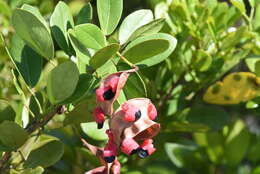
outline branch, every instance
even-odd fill
[[[29,135],[35,131],[39,128],[43,127],[45,125],[57,114],[61,114],[65,112],[65,107],[62,105],[57,107],[49,113],[45,115],[41,121],[35,121],[33,122],[28,126],[25,129]],[[2,171],[6,170],[6,169],[8,166],[8,161],[10,160],[12,152],[5,152],[0,161],[0,173],[2,173]]]

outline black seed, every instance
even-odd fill
[[[136,122],[139,118],[140,120],[141,115],[141,111],[139,109],[135,114],[135,120]]]
[[[129,154],[132,155],[136,154],[139,150],[139,148],[133,150],[131,150],[133,151]]]
[[[115,156],[111,156],[109,157],[104,157],[104,159],[107,163],[111,163],[115,160]]]
[[[147,150],[141,149],[139,149],[138,156],[143,159],[149,155]]]
[[[104,122],[100,123],[98,123],[97,126],[98,129],[102,129],[103,128],[103,124]]]
[[[103,98],[106,100],[111,100],[115,95],[115,93],[111,90],[113,89],[111,89],[107,90],[105,93],[104,91]]]

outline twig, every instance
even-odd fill
[[[121,59],[126,63],[133,68],[137,68],[138,67],[129,61],[122,55],[118,52],[116,53],[120,58]]]
[[[32,133],[36,130],[41,127],[42,127],[48,123],[56,114],[60,114],[64,112],[64,106],[62,105],[57,107],[49,113],[45,115],[41,121],[36,121],[31,124],[26,128],[25,129],[29,135],[30,134]],[[8,163],[12,155],[12,152],[5,152],[0,161],[0,173],[2,173],[8,167]]]

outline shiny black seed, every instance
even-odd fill
[[[115,95],[115,93],[111,90],[113,89],[111,89],[107,90],[105,93],[104,91],[103,98],[106,100],[111,100]]]
[[[111,163],[115,160],[115,156],[111,156],[109,157],[104,157],[104,159],[107,163]]]
[[[97,126],[98,129],[102,129],[103,128],[103,124],[104,122],[100,123],[98,123]]]
[[[149,155],[147,150],[141,149],[138,151],[138,156],[143,159]]]
[[[133,151],[129,154],[132,155],[136,154],[139,150],[139,148],[137,149],[131,150]]]
[[[141,111],[139,109],[135,114],[135,120],[136,122],[139,118],[140,120],[141,115]]]

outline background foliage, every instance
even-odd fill
[[[227,2],[212,0],[148,0],[144,1],[138,0],[124,1],[123,12],[120,3],[113,7],[114,15],[110,18],[106,14],[107,6],[99,0],[90,2],[77,0],[61,2],[53,0],[0,0],[0,30],[2,37],[0,42],[0,155],[12,151],[12,156],[8,162],[7,172],[17,174],[43,173],[50,174],[80,174],[99,165],[95,157],[83,147],[79,139],[79,134],[92,143],[103,147],[108,137],[101,131],[97,130],[90,113],[95,106],[94,91],[102,77],[109,73],[129,68],[126,64],[122,63],[116,55],[118,51],[131,62],[140,66],[140,72],[129,77],[123,96],[118,100],[119,104],[127,98],[147,96],[155,103],[159,114],[158,121],[162,127],[160,134],[155,138],[156,153],[144,160],[120,155],[119,159],[122,165],[121,173],[134,174],[146,173],[151,174],[179,174],[192,173],[223,174],[221,173],[260,174],[260,136],[259,116],[260,64],[260,2],[256,0],[231,0]],[[65,104],[67,109],[65,112],[58,107],[62,114],[52,117],[59,104]],[[30,20],[26,22],[26,16],[30,16]],[[71,63],[70,58],[78,64]],[[37,30],[31,26],[38,26]],[[110,0],[111,4],[116,0]]]

